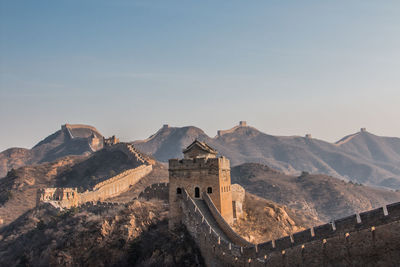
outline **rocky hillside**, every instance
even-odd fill
[[[183,227],[173,232],[168,231],[168,203],[158,200],[146,201],[142,199],[136,199],[125,204],[109,203],[87,204],[80,207],[65,211],[58,211],[49,205],[45,204],[36,209],[29,210],[15,221],[0,230],[0,264],[14,266],[22,265],[31,266],[176,266],[204,266],[204,262],[197,246]],[[257,243],[284,236],[290,233],[301,230],[313,223],[308,221],[301,212],[295,213],[291,209],[247,193],[245,201],[244,210],[245,216],[235,224],[235,229],[246,238]]]
[[[125,170],[137,167],[140,163],[128,159],[126,155],[119,151],[100,150],[88,156],[69,156],[61,158],[52,162],[26,166],[10,171],[7,176],[0,180],[0,218],[5,226],[36,205],[37,190],[40,188],[51,187],[77,187],[79,191],[84,191],[91,188],[96,184]],[[153,181],[149,178],[142,181],[144,187],[150,185],[145,182],[147,181],[151,184]],[[153,172],[157,173],[161,165],[156,165]],[[156,174],[152,176],[158,177]]]
[[[10,148],[0,153],[0,177],[5,176],[7,172],[13,168],[17,168],[23,166],[37,163],[50,162],[62,157],[69,155],[85,155],[102,148],[102,141],[98,144],[91,142],[94,137],[101,141],[103,137],[94,127],[86,125],[63,125],[63,127],[59,130],[52,134],[41,141],[31,149],[19,148]]]
[[[274,136],[263,133],[252,127],[246,126],[237,126],[229,130],[221,132],[214,138],[207,136],[201,129],[194,127],[175,128],[171,127],[164,127],[148,139],[134,142],[143,152],[151,154],[158,160],[166,161],[170,158],[181,158],[183,149],[196,138],[206,142],[217,150],[223,155],[230,159],[232,166],[244,163],[256,162],[270,166],[287,174],[296,175],[304,171],[312,173],[320,173],[368,185],[382,186],[394,189],[400,189],[400,138],[379,137],[364,130],[344,138],[335,144],[308,137],[291,136],[291,137]]]
[[[66,171],[77,163],[84,160],[84,156],[69,156],[50,163],[44,163],[37,165],[32,165],[23,167],[10,171],[7,176],[0,180],[0,218],[3,222],[2,226],[10,223],[29,210],[36,206],[37,191],[39,188],[50,187],[54,186],[58,175]]]
[[[306,210],[292,209],[269,200],[259,197],[248,192],[246,192],[243,207],[244,214],[234,223],[233,227],[237,233],[238,233],[250,242],[255,243],[261,243],[280,238],[322,223],[320,221]]]
[[[383,205],[400,201],[400,192],[396,192],[387,190],[373,188],[359,184],[349,183],[339,179],[324,175],[316,175],[305,173],[299,176],[292,176],[284,174],[261,164],[248,164],[232,167],[231,172],[232,183],[238,183],[244,187],[247,191],[256,195],[280,204],[286,205],[293,210],[301,210],[305,211],[321,221],[325,222],[334,218],[337,219],[345,216],[379,207]]]
[[[7,227],[0,230],[0,266],[6,266],[203,266],[203,260],[195,244],[185,230],[181,229],[176,233],[169,233],[167,219],[168,209],[165,202],[157,201],[140,201],[136,200],[126,205],[118,205],[100,204],[95,206],[89,205],[63,212],[58,211],[50,206],[43,206],[39,209],[31,210]]]

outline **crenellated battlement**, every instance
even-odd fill
[[[343,234],[370,228],[398,221],[400,220],[400,201],[380,208],[358,214],[356,214],[343,218],[296,233],[291,236],[284,237],[276,240],[258,244],[259,250],[263,250],[265,252],[271,252],[277,249],[286,249],[291,247],[300,245],[317,240],[321,240]]]
[[[117,144],[107,145],[106,144],[105,149],[109,151],[120,151],[127,155],[131,160],[135,162],[139,162],[147,165],[151,165],[155,164],[155,160],[144,154],[134,147],[132,144],[128,143],[115,143]]]
[[[230,163],[228,159],[224,157],[219,157],[221,158],[205,158],[183,159],[170,159],[169,162],[169,169],[172,170],[181,170],[202,169],[219,169],[217,168],[226,169],[230,169]]]
[[[37,201],[38,206],[42,202],[46,202],[51,204],[54,206],[62,208],[69,208],[80,205],[84,203],[102,200],[116,196],[128,190],[133,185],[137,183],[140,179],[148,174],[152,171],[152,165],[141,165],[139,167],[125,171],[105,181],[99,183],[95,185],[93,190],[88,190],[82,193],[78,193],[77,188],[47,188],[39,189],[37,193],[38,194]]]
[[[334,260],[341,252],[340,248],[345,248],[353,250],[363,249],[367,251],[375,248],[381,242],[397,244],[399,240],[391,236],[381,241],[380,240],[386,229],[392,229],[393,233],[397,233],[400,227],[400,202],[391,204],[384,207],[353,215],[322,225],[315,227],[278,239],[259,244],[239,245],[231,239],[227,240],[219,234],[221,230],[216,228],[207,220],[206,215],[202,213],[201,209],[184,189],[182,199],[182,206],[185,217],[183,221],[198,244],[206,261],[219,265],[231,265],[264,266],[268,264],[272,266],[281,265],[283,261],[289,263],[284,266],[298,265],[303,266],[319,266],[325,260]],[[343,256],[345,262],[351,260],[352,254],[345,252]]]
[[[153,184],[145,188],[146,189],[139,194],[139,198],[143,198],[147,200],[154,199],[168,200],[169,192],[169,183],[156,183],[158,184]]]
[[[243,127],[250,127],[248,126],[246,121],[239,121],[239,124],[230,129],[226,130],[218,130],[217,132],[217,136],[221,137],[222,136],[226,134],[234,132],[237,129]]]
[[[116,145],[116,144],[120,143],[120,142],[119,138],[116,138],[114,134],[113,136],[112,136],[108,138],[103,138],[103,143],[105,147],[110,146]]]
[[[196,199],[202,199],[203,192],[209,193],[212,200],[218,210],[228,223],[233,223],[233,211],[231,185],[230,168],[230,163],[228,159],[224,157],[215,157],[219,153],[207,144],[196,139],[193,143],[183,150],[184,158],[180,160],[174,159],[169,159],[169,202],[170,206],[169,213],[169,228],[172,229],[179,225],[182,217],[182,212],[179,206],[179,197],[183,188],[189,192],[190,196]]]

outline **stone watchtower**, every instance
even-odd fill
[[[169,219],[169,228],[171,229],[181,222],[181,212],[179,199],[185,189],[193,199],[201,200],[204,192],[208,194],[216,207],[227,222],[231,223],[233,220],[232,195],[231,190],[230,163],[226,157],[217,157],[218,152],[203,142],[196,140],[183,151],[184,157],[182,160],[174,159],[169,159],[169,202],[170,206]]]

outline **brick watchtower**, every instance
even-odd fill
[[[179,198],[184,188],[193,199],[202,199],[203,192],[208,193],[216,207],[227,222],[231,223],[233,220],[232,195],[231,190],[230,163],[226,157],[216,157],[218,152],[203,142],[196,140],[183,151],[184,157],[182,160],[174,159],[169,159],[169,202],[170,206],[169,219],[169,225],[170,229],[174,228],[176,224],[180,223],[182,214],[179,204]]]

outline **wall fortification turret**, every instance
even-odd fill
[[[204,192],[209,194],[214,204],[223,218],[229,223],[233,223],[233,211],[231,185],[230,168],[230,163],[228,159],[224,157],[216,157],[218,152],[206,144],[196,140],[183,151],[185,158],[180,160],[176,159],[169,160],[169,200],[170,206],[169,219],[169,227],[174,228],[181,222],[182,214],[179,197],[182,193],[182,190],[186,190],[193,198],[202,200]]]

